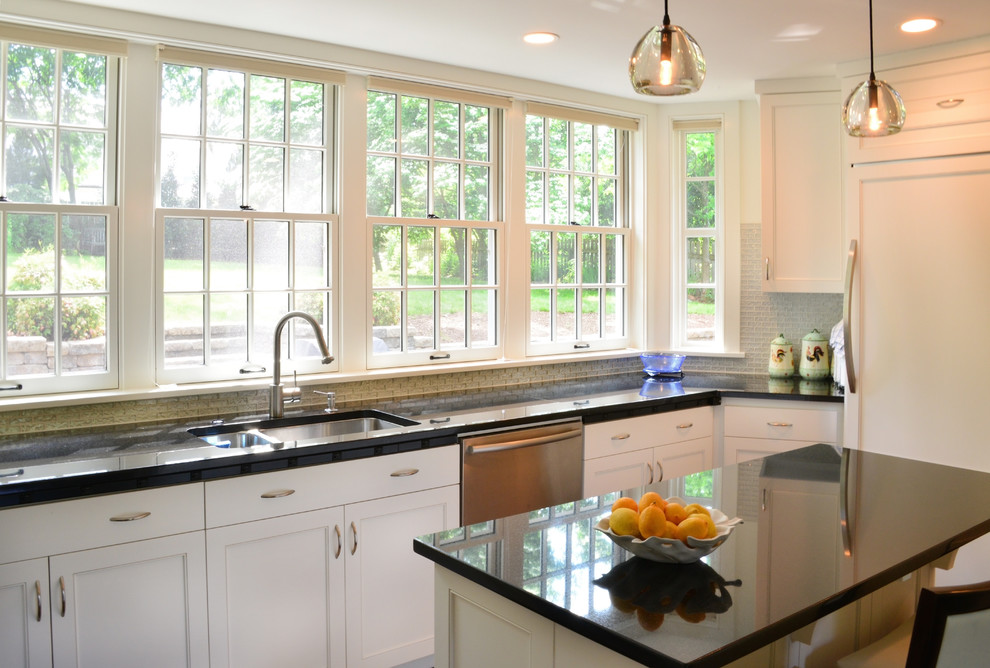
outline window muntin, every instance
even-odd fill
[[[0,119],[4,146],[0,161],[4,197],[0,207],[2,281],[0,319],[5,334],[0,347],[0,377],[29,394],[112,388],[116,386],[115,285],[116,265],[114,259],[117,219],[112,158],[116,153],[117,58],[104,54],[3,40],[0,44],[2,68]]]
[[[530,352],[563,352],[583,349],[621,347],[627,338],[628,256],[629,229],[626,222],[624,158],[628,132],[612,127],[530,114],[526,118],[526,217],[530,238],[530,315],[528,344]]]
[[[243,373],[266,372],[272,361],[274,325],[289,310],[303,310],[316,318],[332,348],[334,299],[331,257],[336,216],[328,213],[328,196],[332,86],[325,82],[306,80],[243,68],[166,61],[161,63],[159,209],[156,216],[159,248],[158,382],[179,382],[243,377]],[[280,351],[294,361],[294,370],[306,373],[335,369],[323,365],[309,326],[293,319]]]
[[[675,348],[720,350],[723,344],[724,283],[722,249],[723,239],[721,166],[722,158],[722,130],[718,121],[675,124],[676,147],[673,172],[675,176],[674,233],[673,295],[672,338]]]
[[[367,211],[372,233],[371,276],[372,280],[369,366],[377,367],[448,360],[489,359],[497,356],[502,340],[498,329],[501,285],[497,266],[503,226],[499,216],[496,150],[500,112],[496,107],[434,96],[425,88],[423,93],[369,90],[367,101]]]

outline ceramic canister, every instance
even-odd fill
[[[803,337],[800,355],[799,374],[803,379],[814,380],[828,378],[830,374],[828,340],[816,329]]]
[[[794,373],[793,350],[793,345],[781,334],[771,342],[768,370],[770,377],[775,378],[786,378],[791,377]]]

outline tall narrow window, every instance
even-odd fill
[[[117,56],[75,49],[70,35],[64,48],[1,39],[0,118],[4,146],[0,161],[3,188],[0,212],[3,246],[0,254],[3,340],[0,349],[0,377],[10,396],[116,387],[115,249],[117,217],[114,159],[116,148]]]
[[[367,210],[372,239],[371,256],[372,278],[369,367],[377,367],[496,358],[502,345],[498,327],[501,293],[498,259],[502,233],[498,147],[502,100],[496,98],[398,82],[374,81],[368,93]]]
[[[158,381],[172,382],[232,378],[265,371],[273,361],[275,323],[289,310],[304,310],[319,321],[333,349],[332,247],[336,217],[331,212],[333,84],[340,80],[332,72],[230,57],[166,49],[161,58],[160,86],[159,206],[156,217],[160,264]],[[289,342],[278,349],[292,360],[295,372],[324,371],[311,328],[299,319],[288,328]]]
[[[610,125],[529,113],[526,118],[526,220],[530,238],[529,353],[561,352],[622,347],[627,339],[629,229],[626,214],[626,151],[628,132]]]
[[[721,350],[723,346],[724,298],[723,219],[721,126],[719,122],[700,121],[675,123],[676,151],[673,161],[675,180],[673,191],[673,228],[674,240],[672,314],[672,343],[679,349]]]

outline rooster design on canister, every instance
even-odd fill
[[[825,354],[821,347],[816,345],[813,350],[809,347],[806,352],[806,357],[809,362],[813,361],[818,362]]]

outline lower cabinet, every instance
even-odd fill
[[[38,558],[9,564],[0,565],[0,667],[52,666],[50,601],[48,584],[49,572],[47,558]]]
[[[53,665],[104,668],[108,666],[209,666],[206,609],[206,565],[203,535],[200,531],[50,557],[52,648]]]
[[[268,667],[273,666],[345,666],[344,635],[344,598],[343,507],[336,507],[211,529],[207,533],[210,651],[212,666]]]
[[[211,663],[213,667],[321,666],[357,668],[388,668],[430,655],[434,652],[433,563],[413,553],[413,538],[455,527],[459,520],[459,462],[456,448],[450,447],[207,483],[207,539]],[[240,510],[210,508],[224,501],[254,510],[262,518],[252,520]],[[337,501],[333,506],[314,509],[306,505]],[[270,508],[284,508],[287,514],[272,516]],[[212,526],[235,516],[237,524]]]
[[[797,409],[793,401],[727,400],[723,401],[724,434],[721,465],[730,465],[818,443],[837,444],[840,432],[841,403],[810,403]]]

